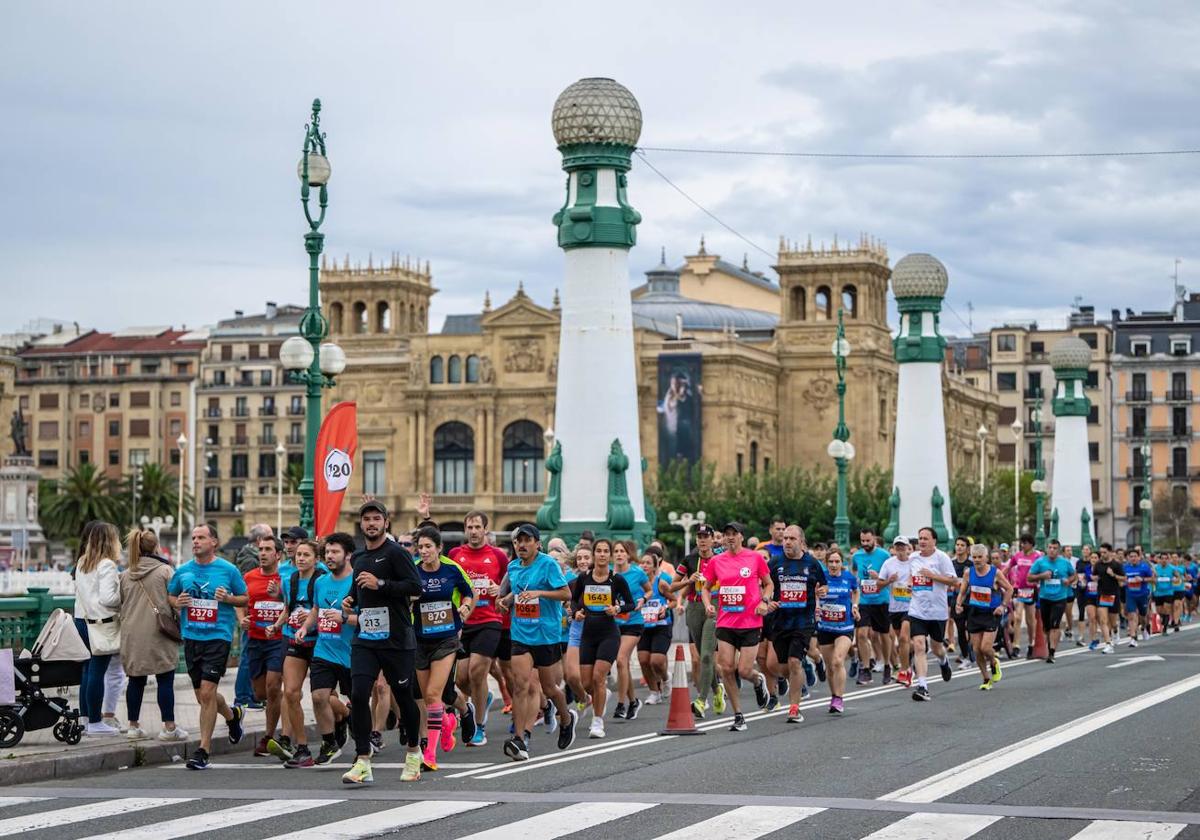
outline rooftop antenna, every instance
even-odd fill
[[[973,311],[974,309],[972,301],[968,301],[966,305],[968,313],[968,328],[972,335],[974,334],[973,323]]]
[[[1174,287],[1174,300],[1177,302],[1181,301],[1183,297],[1182,291],[1179,282],[1179,267],[1182,261],[1180,258],[1175,258],[1174,263],[1173,281]]]

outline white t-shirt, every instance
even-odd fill
[[[910,555],[910,562],[912,577],[912,600],[909,610],[910,617],[933,621],[938,620],[945,621],[949,616],[947,585],[930,579],[921,573],[927,570],[944,577],[956,577],[953,562],[947,554],[935,548],[933,554],[927,557],[915,552]]]
[[[911,576],[911,560],[900,561],[896,556],[891,556],[884,563],[878,574],[880,580],[885,580],[895,575],[896,579],[890,586],[889,612],[909,612],[912,593],[910,580]]]

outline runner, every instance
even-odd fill
[[[966,616],[957,612],[954,608],[958,593],[957,587],[951,587],[948,593],[949,598],[950,614],[946,627],[947,638],[952,640],[957,636],[958,643],[957,648],[956,664],[965,670],[972,666],[971,660],[974,656],[966,630]],[[956,577],[961,578],[967,568],[971,563],[969,557],[970,542],[967,538],[960,536],[955,539],[953,562]],[[956,649],[952,641],[947,648],[953,653]]]
[[[952,677],[952,672],[944,646],[944,632],[948,610],[947,587],[959,585],[950,557],[936,547],[936,533],[932,527],[921,527],[918,533],[919,550],[911,555],[911,588],[912,598],[908,614],[908,619],[916,684],[912,697],[919,702],[932,699],[927,684],[927,667],[926,650],[929,645],[938,660],[943,680],[948,682]]]
[[[637,647],[644,628],[644,621],[641,611],[652,590],[649,578],[636,561],[637,555],[636,543],[631,540],[619,540],[612,543],[613,570],[625,580],[634,598],[634,603],[630,609],[618,615],[616,620],[621,637],[616,667],[617,673],[617,703],[613,715],[614,719],[634,720],[638,715],[641,704],[637,697],[631,674],[631,660],[633,652]]]
[[[640,561],[642,570],[651,580],[651,593],[641,610],[644,626],[643,632],[638,642],[638,657],[640,667],[648,688],[647,705],[658,705],[662,703],[668,677],[667,655],[672,639],[674,616],[672,606],[674,599],[669,589],[674,569],[659,553],[648,549]]]
[[[423,769],[437,771],[437,752],[439,745],[445,753],[454,750],[456,721],[453,713],[446,711],[444,694],[448,685],[453,693],[452,673],[459,645],[459,631],[473,610],[475,590],[466,572],[456,562],[441,556],[442,540],[440,532],[432,526],[421,526],[416,533],[416,546],[421,560],[416,569],[421,580],[422,592],[413,609],[417,645],[415,661],[416,673],[424,704],[427,738],[423,758]]]
[[[755,658],[761,635],[762,617],[767,611],[774,590],[769,571],[762,556],[742,547],[746,528],[738,522],[729,522],[723,530],[727,551],[708,560],[703,574],[708,585],[700,590],[707,614],[716,619],[717,657],[722,679],[734,711],[731,731],[746,731],[747,726],[741,707],[736,681],[738,677],[752,682],[759,708],[765,708],[770,698],[766,677],[755,668]],[[713,605],[711,591],[715,587],[717,591],[719,609]]]
[[[1186,568],[1178,553],[1172,552],[1171,561],[1175,573],[1173,615],[1173,624],[1174,632],[1180,632],[1187,591],[1186,574]]]
[[[1032,659],[1036,632],[1036,586],[1029,584],[1027,580],[1028,573],[1034,562],[1041,557],[1041,553],[1034,549],[1034,541],[1031,535],[1022,534],[1019,541],[1020,550],[1013,553],[1008,563],[1004,568],[1005,575],[1016,589],[1015,606],[1009,628],[1015,655],[1020,655],[1020,633],[1023,622],[1025,624],[1027,639],[1026,659]]]
[[[1029,570],[1027,580],[1038,586],[1039,607],[1043,630],[1047,636],[1048,648],[1047,663],[1054,663],[1054,656],[1062,633],[1061,625],[1064,614],[1070,604],[1072,590],[1076,575],[1073,565],[1069,559],[1060,556],[1061,544],[1057,539],[1051,539],[1047,545],[1046,555],[1038,559]]]
[[[775,635],[774,627],[775,615],[771,613],[763,617],[763,637],[760,643],[756,657],[756,663],[759,670],[770,678],[775,677],[775,688],[768,703],[768,711],[773,710],[789,692],[788,666],[786,661],[779,661],[772,643]],[[771,518],[769,526],[769,540],[755,546],[746,545],[762,554],[770,569],[772,561],[784,558],[783,541],[783,533],[787,526],[786,520],[778,514]]]
[[[1189,623],[1193,620],[1198,604],[1198,596],[1200,596],[1200,566],[1192,556],[1186,554],[1182,557],[1185,562],[1185,577],[1188,584],[1184,621]]]
[[[804,681],[803,665],[817,629],[816,613],[819,588],[826,584],[826,575],[821,566],[806,549],[804,532],[798,525],[789,525],[783,532],[783,557],[772,559],[768,565],[773,590],[777,597],[767,602],[768,616],[774,629],[772,643],[774,660],[788,668],[788,723],[800,723],[804,719],[799,707]]]
[[[296,632],[306,624],[315,603],[315,583],[317,578],[325,573],[316,567],[318,544],[305,538],[297,543],[293,556],[294,569],[291,575],[282,579],[284,610],[276,621],[276,630],[282,630],[287,648],[284,661],[282,714],[295,745],[270,738],[267,743],[268,751],[285,763],[293,761],[292,767],[311,767],[314,762],[307,745],[307,735],[301,703],[304,682],[316,640],[299,640]]]
[[[316,634],[316,640],[309,672],[309,683],[314,714],[322,742],[313,763],[318,766],[328,764],[340,755],[347,738],[350,712],[342,699],[351,695],[351,645],[358,616],[343,612],[343,602],[350,592],[352,581],[352,570],[348,561],[355,549],[354,540],[348,533],[337,532],[324,539],[322,555],[329,573],[316,578],[314,586],[314,605],[304,626],[297,631],[297,639],[302,642]],[[286,767],[308,765],[289,762]]]
[[[241,656],[252,684],[253,695],[265,705],[265,732],[254,747],[254,755],[260,757],[269,756],[268,742],[275,738],[281,712],[283,667],[286,645],[275,624],[284,611],[278,568],[283,543],[275,537],[262,537],[257,543],[257,567],[246,572],[244,576],[248,600],[248,611],[240,614],[240,624],[247,637]]]
[[[1155,576],[1155,572],[1139,551],[1135,549],[1127,553],[1126,561],[1124,565],[1126,598],[1125,605],[1131,647],[1137,647],[1139,637],[1148,638],[1150,592],[1151,584]]]
[[[852,557],[852,570],[860,584],[859,617],[856,630],[860,667],[856,682],[859,686],[871,684],[873,671],[878,669],[883,671],[883,684],[891,683],[892,641],[888,616],[889,590],[878,581],[878,574],[889,557],[889,553],[879,545],[878,538],[871,527],[865,527],[860,530],[860,547]]]
[[[592,567],[580,573],[570,586],[571,597],[570,612],[581,624],[578,657],[582,684],[591,698],[593,716],[588,738],[598,739],[606,737],[604,720],[608,699],[607,679],[620,647],[621,637],[615,616],[631,608],[634,598],[624,578],[613,573],[610,567],[612,542],[601,537],[592,544]]]
[[[1085,629],[1090,634],[1094,619],[1094,610],[1089,610],[1090,601],[1088,587],[1091,578],[1092,552],[1090,546],[1084,545],[1081,554],[1081,558],[1074,562],[1076,576],[1075,583],[1076,619],[1075,646],[1082,648],[1085,644]]]
[[[193,529],[191,535],[193,559],[176,570],[168,585],[169,602],[179,613],[186,665],[200,709],[200,744],[185,763],[189,770],[202,770],[208,768],[212,736],[218,714],[226,720],[230,743],[237,744],[243,736],[243,710],[236,706],[230,707],[217,688],[227,666],[237,618],[235,607],[245,607],[247,603],[245,583],[236,566],[215,555],[219,542],[215,527],[205,524]]]
[[[368,785],[373,783],[370,700],[376,679],[382,671],[391,690],[392,700],[399,708],[407,749],[401,781],[415,781],[420,778],[422,757],[419,747],[420,713],[412,696],[415,650],[410,601],[422,594],[421,581],[411,556],[406,550],[387,538],[388,511],[381,501],[371,499],[359,507],[359,524],[365,539],[365,547],[353,555],[353,584],[343,604],[344,611],[357,610],[357,626],[351,647],[352,703],[351,721],[357,760],[342,778],[345,784]]]
[[[724,685],[720,682],[715,666],[716,642],[716,626],[714,618],[708,615],[698,590],[707,586],[702,569],[714,555],[715,535],[712,526],[701,523],[696,530],[696,551],[685,556],[676,567],[674,578],[670,587],[671,593],[682,593],[685,601],[685,618],[692,650],[693,682],[697,688],[697,695],[692,704],[693,714],[696,719],[703,719],[708,706],[709,697],[713,696],[713,707],[717,714],[723,714],[725,709]]]
[[[468,574],[474,589],[474,608],[466,620],[461,637],[462,656],[466,665],[458,669],[457,681],[459,689],[472,699],[476,725],[474,735],[465,745],[474,747],[487,745],[485,728],[492,699],[488,690],[488,676],[497,658],[507,661],[510,655],[511,643],[501,613],[497,611],[495,602],[508,566],[508,557],[505,552],[489,544],[487,538],[489,519],[483,511],[474,510],[467,513],[463,523],[467,542],[450,550],[447,555]]]
[[[582,638],[583,621],[575,617],[575,609],[566,609],[564,619],[567,623],[567,636],[563,653],[564,677],[568,689],[572,695],[576,711],[581,714],[589,705],[589,692],[582,678],[580,662],[580,646]],[[590,571],[593,564],[591,547],[580,542],[576,547],[571,560],[573,568],[565,575],[569,586],[581,575]]]
[[[1157,557],[1153,572],[1154,588],[1154,599],[1161,623],[1161,634],[1165,636],[1170,630],[1175,600],[1175,589],[1176,569],[1169,563],[1166,554],[1161,554]]]
[[[846,679],[845,659],[853,644],[855,626],[859,618],[859,594],[857,577],[844,567],[841,551],[830,551],[827,555],[826,562],[828,570],[827,580],[817,593],[820,599],[817,626],[817,640],[826,664],[831,697],[829,712],[840,716],[844,711],[844,694]],[[790,722],[793,709],[789,709]],[[799,709],[794,707],[798,715]]]
[[[911,646],[908,614],[912,598],[910,553],[913,547],[907,537],[897,536],[893,541],[893,553],[878,572],[869,570],[868,577],[878,581],[880,589],[889,589],[888,617],[890,628],[895,635],[896,671],[896,681],[907,687],[911,686],[912,675],[909,669]],[[885,667],[884,684],[888,684],[890,675]]]
[[[994,649],[994,640],[1003,614],[1010,607],[1013,590],[999,567],[1000,552],[992,552],[996,562],[989,562],[989,553],[986,545],[976,544],[970,548],[971,566],[964,572],[956,602],[956,612],[965,614],[967,627],[975,657],[975,663],[982,676],[981,690],[990,690],[1002,677],[1002,670]]]
[[[564,751],[574,742],[578,713],[569,707],[560,686],[562,679],[561,653],[558,640],[561,626],[563,605],[571,597],[566,581],[556,561],[540,551],[541,535],[536,526],[526,523],[517,528],[514,543],[517,561],[509,564],[506,581],[510,591],[499,601],[502,607],[512,612],[512,648],[511,655],[514,735],[504,743],[504,754],[516,762],[529,759],[529,735],[538,710],[538,689],[553,705],[561,718],[557,747]]]
[[[1114,646],[1111,640],[1112,629],[1109,622],[1117,618],[1120,589],[1125,580],[1122,565],[1115,558],[1110,544],[1102,543],[1100,547],[1100,556],[1094,570],[1097,586],[1097,620],[1104,645],[1101,649],[1102,654],[1110,654],[1114,652]]]

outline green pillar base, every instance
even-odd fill
[[[585,530],[591,530],[597,538],[602,537],[614,540],[632,539],[639,546],[639,551],[644,549],[656,536],[653,528],[647,522],[635,522],[630,529],[610,530],[605,520],[581,521],[561,522],[551,532],[543,532],[543,547],[551,536],[562,538],[572,550]]]

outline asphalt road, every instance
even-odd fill
[[[844,718],[828,716],[826,687],[818,682],[803,725],[786,725],[783,711],[749,714],[749,732],[728,732],[728,717],[703,721],[701,737],[658,737],[667,707],[645,708],[637,722],[610,721],[605,741],[586,739],[586,716],[575,747],[561,754],[540,728],[533,737],[531,762],[514,765],[501,754],[501,717],[495,711],[486,748],[454,750],[440,770],[409,786],[398,782],[401,749],[392,743],[376,760],[376,786],[363,791],[342,786],[339,768],[286,771],[275,761],[235,753],[201,774],[174,767],[142,768],[0,791],[0,836],[80,838],[142,829],[147,837],[266,838],[302,831],[324,838],[401,834],[431,840],[481,835],[516,840],[566,836],[583,838],[788,837],[955,840],[959,838],[1134,838],[1200,838],[1200,759],[1196,753],[1200,665],[1200,624],[1111,656],[1065,647],[1053,666],[1040,661],[1006,664],[1004,678],[992,692],[980,692],[974,670],[931,685],[934,701],[918,705],[898,686],[849,692]],[[748,686],[743,708],[755,709]]]

